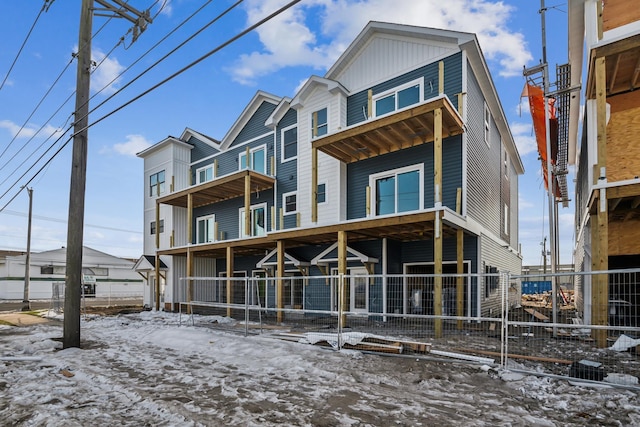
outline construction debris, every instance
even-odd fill
[[[275,334],[276,338],[302,343],[324,346],[329,346],[333,348],[341,348],[382,353],[401,354],[425,354],[430,352],[431,348],[431,344],[429,343],[410,341],[394,338],[386,337],[370,334],[354,332],[341,333],[340,339],[338,333],[281,333]]]

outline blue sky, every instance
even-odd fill
[[[119,256],[137,257],[141,255],[143,226],[143,162],[134,154],[170,135],[179,136],[186,126],[220,140],[258,89],[280,96],[292,96],[309,75],[323,75],[370,19],[477,33],[527,172],[520,179],[520,238],[525,264],[541,264],[541,242],[547,234],[548,212],[526,100],[519,107],[523,84],[522,67],[537,64],[541,58],[540,3],[536,1],[446,0],[304,0],[292,10],[223,49],[182,74],[90,128],[85,211],[85,245]],[[77,49],[80,2],[56,1],[40,16],[8,77],[9,69],[45,1],[0,1],[0,26],[4,29],[0,55],[0,120],[0,188],[1,209],[68,138],[68,134],[55,142],[72,121],[76,68],[71,56]],[[288,2],[281,0],[247,0],[123,90],[117,91],[235,2],[222,0],[208,2],[203,10],[146,55],[140,57],[204,4],[202,0],[172,0],[160,11],[161,0],[150,11],[155,20],[133,45],[128,20],[94,17],[93,60],[101,65],[93,72],[91,109],[108,100],[90,115],[90,123],[105,116]],[[71,161],[71,142],[27,185],[33,188],[33,215],[32,250],[39,251],[65,247]],[[23,190],[0,214],[0,249],[22,250],[26,248],[28,196]],[[567,6],[551,3],[547,18],[548,59],[551,65],[567,62]],[[572,262],[573,206],[560,209],[560,262]],[[154,4],[154,0],[130,0],[129,4],[142,11]],[[52,150],[29,172],[25,172],[48,147]],[[131,67],[111,85],[112,79]],[[570,196],[574,190],[569,176]]]

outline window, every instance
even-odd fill
[[[150,192],[149,190],[150,197],[158,196],[164,193],[165,189],[165,172],[164,170],[151,175],[150,176]]]
[[[490,143],[490,129],[491,117],[490,112],[488,106],[485,101],[484,108],[484,140],[488,147]]]
[[[372,198],[375,204],[374,209],[375,215],[382,215],[419,210],[423,205],[423,165],[417,165],[370,176],[370,186],[373,192]]]
[[[503,159],[504,175],[507,180],[509,179],[509,173],[508,158],[508,154],[506,150],[504,152]]]
[[[47,274],[52,275],[50,274],[62,275],[66,274],[66,266],[57,266],[49,265],[47,266],[42,266],[41,269],[41,274]]]
[[[509,222],[509,207],[506,203],[504,206],[504,231],[505,235],[509,235],[509,226],[508,228]]]
[[[205,167],[197,169],[196,174],[197,178],[197,182],[198,184],[213,180],[213,166],[210,165]]]
[[[250,150],[250,156],[249,169],[265,174],[266,172],[266,150],[265,146],[261,146]],[[247,169],[247,160],[246,151],[242,151],[239,156],[239,160],[240,170]]]
[[[205,243],[212,242],[216,241],[215,230],[215,215],[210,215],[206,216],[197,218],[196,235],[196,243]]]
[[[325,135],[328,133],[328,121],[327,108],[325,108],[320,110],[313,113],[312,116],[312,136],[317,137]]]
[[[317,185],[317,203],[324,203],[326,200],[326,183],[322,183]]]
[[[251,226],[250,234],[245,232],[245,209],[243,208],[240,209],[240,235],[244,237],[253,236],[264,236],[266,233],[266,212],[267,208],[265,203],[260,205],[252,206],[250,209],[250,228]]]
[[[150,233],[151,235],[155,235],[156,233],[156,222],[154,221],[152,221],[150,225]],[[160,220],[159,234],[164,232],[164,220]]]
[[[281,136],[282,144],[282,162],[289,160],[295,159],[297,156],[297,126],[292,126],[294,127],[287,128],[282,131],[282,138]]]
[[[295,213],[297,212],[297,194],[294,192],[290,192],[292,193],[287,193],[283,194],[283,199],[284,215]]]
[[[380,116],[406,107],[418,103],[422,100],[422,79],[418,79],[401,86],[388,91],[383,92],[373,97],[374,116]]]

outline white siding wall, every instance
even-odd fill
[[[317,88],[307,99],[303,107],[298,112],[298,142],[300,149],[298,155],[298,197],[300,201],[301,227],[308,227],[314,225],[311,221],[311,203],[312,199],[311,178],[312,169],[311,154],[311,122],[312,112],[328,107],[328,133],[335,133],[339,127],[344,127],[346,122],[346,114],[345,109],[346,101],[342,95],[333,95],[324,89]],[[341,182],[346,181],[345,168],[341,167],[340,162],[324,153],[318,152],[318,183],[326,183],[327,202],[318,205],[318,223],[335,223],[344,217],[343,208],[340,197]]]
[[[438,58],[447,56],[459,50],[456,44],[439,43],[432,40],[422,43],[414,39],[410,39],[399,36],[393,36],[385,34],[374,37],[365,48],[336,78],[340,82],[353,93],[367,88],[373,85],[405,73],[422,65],[432,62]]]

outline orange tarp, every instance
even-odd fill
[[[548,188],[547,175],[547,153],[545,115],[545,100],[542,88],[534,85],[526,84],[522,95],[528,97],[529,103],[538,150],[542,164],[543,176],[545,183],[545,188]],[[556,164],[557,157],[558,137],[558,125],[555,104],[555,99],[549,98],[548,106],[549,110],[549,122],[550,126],[549,130],[550,136],[551,156],[550,160],[552,165]],[[556,196],[561,195],[556,181]]]

